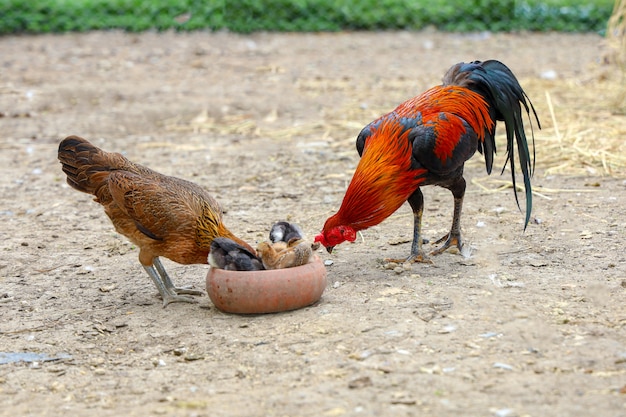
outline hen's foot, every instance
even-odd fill
[[[180,287],[175,287],[171,288],[175,293],[180,295],[181,294],[192,295],[201,296],[205,294],[202,291],[198,290],[194,290],[192,286],[191,285],[187,286],[188,285]]]
[[[444,252],[452,246],[456,246],[461,253],[463,245],[461,238],[460,233],[456,234],[457,233],[449,233],[433,243],[436,244],[444,243],[440,247],[434,250],[429,254],[434,255],[438,255]]]
[[[198,302],[195,298],[179,295],[173,291],[170,293],[171,292],[166,293],[163,297],[163,308],[164,308],[171,303],[182,302],[192,303],[196,303]]]

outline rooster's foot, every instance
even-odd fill
[[[424,253],[419,253],[417,254],[411,254],[408,258],[404,259],[395,259],[385,258],[384,261],[387,262],[393,262],[401,264],[406,263],[422,263],[433,264],[433,261]]]
[[[434,244],[439,244],[443,242],[443,245],[438,248],[434,250],[429,254],[433,255],[438,255],[444,252],[453,246],[456,246],[461,253],[463,245],[460,234],[450,233],[437,240]]]

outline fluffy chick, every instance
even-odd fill
[[[213,267],[226,270],[247,271],[252,271],[264,269],[263,265],[259,259],[251,252],[247,248],[228,238],[218,238],[213,239],[208,257],[208,263]]]
[[[301,239],[293,238],[287,243],[280,241],[273,244],[269,242],[263,242],[258,245],[257,252],[262,262],[265,269],[280,269],[300,266],[308,263],[312,256],[312,249],[310,244]]]
[[[281,241],[285,242],[289,242],[295,238],[300,239],[304,239],[304,235],[301,229],[297,224],[284,221],[280,221],[275,223],[272,227],[270,231],[269,237],[271,242],[275,243]]]

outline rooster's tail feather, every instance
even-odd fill
[[[530,179],[534,170],[535,157],[534,146],[534,135],[532,121],[530,115],[531,109],[539,129],[541,127],[537,114],[530,100],[509,68],[499,61],[493,60],[487,61],[475,61],[471,63],[461,63],[454,66],[445,74],[443,81],[444,85],[459,85],[465,87],[482,95],[489,105],[492,120],[504,121],[505,125],[507,141],[507,155],[503,171],[510,160],[513,186],[516,201],[519,206],[515,173],[515,147],[517,147],[518,157],[524,180],[526,203],[526,215],[524,229],[528,225],[532,209],[532,191]],[[496,149],[495,138],[495,124],[485,137],[485,142],[478,148],[485,156],[487,172],[491,172]],[[530,121],[533,152],[531,156],[522,119],[521,105],[523,105]]]

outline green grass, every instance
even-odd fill
[[[550,0],[546,1],[534,0],[291,0],[34,0],[0,0],[0,34],[61,32],[118,29],[130,31],[160,30],[227,30],[244,33],[256,31],[321,31],[419,29],[430,26],[449,31],[516,31],[520,30],[555,31],[603,32],[613,7],[613,0]],[[175,18],[189,13],[190,18],[183,22]]]

